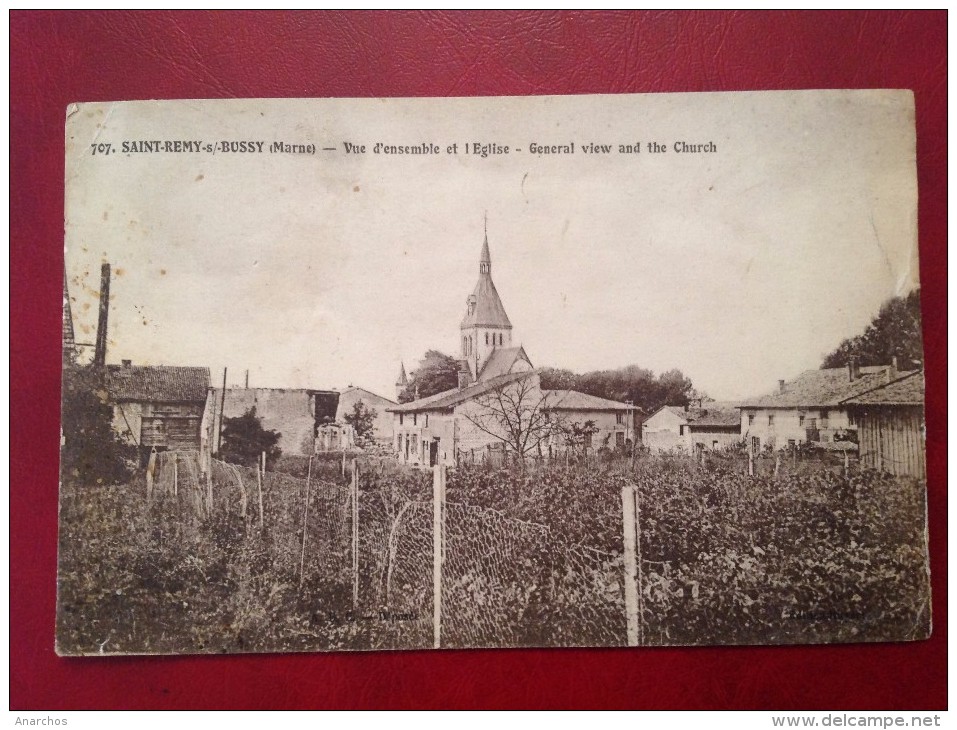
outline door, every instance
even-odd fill
[[[438,457],[439,439],[436,438],[432,440],[430,444],[429,459],[429,466],[435,466],[438,462]]]

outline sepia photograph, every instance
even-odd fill
[[[837,90],[495,98],[302,99],[78,102],[66,111],[62,409],[56,649],[61,656],[494,648],[808,644],[923,640],[931,633],[914,101],[910,91]]]

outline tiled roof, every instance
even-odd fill
[[[107,388],[112,401],[177,402],[201,402],[205,401],[210,382],[210,373],[207,367],[152,366],[122,366],[110,365],[108,369]]]
[[[738,407],[756,407],[779,408],[836,406],[845,400],[885,383],[888,366],[868,366],[859,368],[859,375],[854,381],[850,380],[847,367],[836,368],[808,370],[793,380],[785,383],[782,391],[742,401]]]
[[[623,411],[634,410],[635,406],[620,402],[602,398],[571,390],[543,390],[548,410],[604,410]]]
[[[887,384],[878,386],[873,389],[844,400],[842,403],[852,405],[923,405],[925,392],[924,375],[922,371],[913,371]]]
[[[498,348],[494,349],[491,355],[482,368],[478,380],[482,381],[508,373],[519,358],[523,358],[528,362],[529,360],[522,346],[518,347],[504,348]]]
[[[441,393],[386,409],[390,412],[403,413],[430,410],[441,410],[449,408],[471,399],[485,394],[503,385],[520,380],[525,377],[538,376],[532,371],[510,373],[483,381],[461,388],[450,389]]]
[[[689,425],[693,427],[739,427],[741,422],[741,416],[739,410],[734,410],[722,408],[705,408],[689,411],[687,420]]]

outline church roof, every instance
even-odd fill
[[[485,363],[479,374],[478,379],[482,381],[508,373],[509,373],[516,362],[521,359],[525,360],[531,367],[531,363],[522,346],[517,347],[503,348],[495,348],[490,356]]]
[[[478,326],[503,327],[511,328],[512,326],[491,277],[491,263],[487,235],[484,240],[480,258],[480,270],[479,279],[469,299],[470,304],[474,299],[474,307],[470,305],[461,324],[462,329]]]
[[[461,324],[462,329],[478,326],[487,326],[511,328],[511,324],[492,279],[489,273],[481,273],[472,295],[476,303],[471,314],[467,313]]]

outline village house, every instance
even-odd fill
[[[854,441],[858,427],[846,403],[851,398],[898,378],[896,362],[890,365],[862,367],[851,361],[846,367],[809,370],[791,381],[780,380],[776,391],[767,395],[746,400],[740,404],[741,434],[752,453],[759,454],[764,448],[781,449],[804,443],[829,443],[837,441]]]
[[[633,438],[634,406],[598,398],[575,392],[542,390],[539,376],[523,347],[513,343],[513,328],[491,276],[491,257],[486,233],[480,256],[478,282],[466,301],[466,312],[460,324],[460,350],[457,388],[389,408],[393,418],[393,448],[399,461],[414,465],[457,464],[489,451],[518,451],[543,455],[568,418],[581,423],[592,420],[600,430],[592,436],[594,445],[612,448]],[[402,367],[396,388],[405,386],[405,371]]]
[[[594,430],[584,435],[584,448],[589,449],[630,449],[635,442],[634,423],[635,407],[631,404],[606,399],[571,390],[542,390],[546,400],[546,407],[552,418],[567,428],[576,425],[583,426],[587,423],[591,424]],[[568,445],[568,439],[560,434],[552,438],[549,445],[561,449]]]
[[[334,391],[307,389],[226,387],[225,394],[222,388],[210,388],[205,404],[204,433],[214,453],[218,452],[222,413],[227,419],[240,417],[253,408],[264,429],[278,431],[281,435],[278,445],[284,454],[308,455],[314,452],[318,427],[335,421],[339,395]]]
[[[113,410],[112,427],[121,439],[138,448],[142,459],[152,450],[196,450],[200,448],[201,426],[210,380],[209,368],[203,367],[151,366],[133,366],[130,360],[123,360],[121,365],[107,365],[106,389]]]
[[[339,393],[335,421],[340,424],[346,424],[345,417],[354,411],[356,403],[362,402],[364,407],[376,412],[373,422],[373,438],[378,443],[387,444],[392,441],[393,433],[393,416],[387,409],[397,406],[397,402],[379,395],[361,387],[351,386]]]
[[[842,401],[842,405],[848,409],[850,419],[857,424],[859,444],[859,456],[862,466],[903,476],[926,478],[924,403],[924,375],[922,371],[912,371]]]
[[[681,450],[690,453],[721,450],[737,444],[741,439],[739,410],[729,404],[713,402],[705,402],[695,406],[663,406],[642,423],[642,444],[653,451]]]

